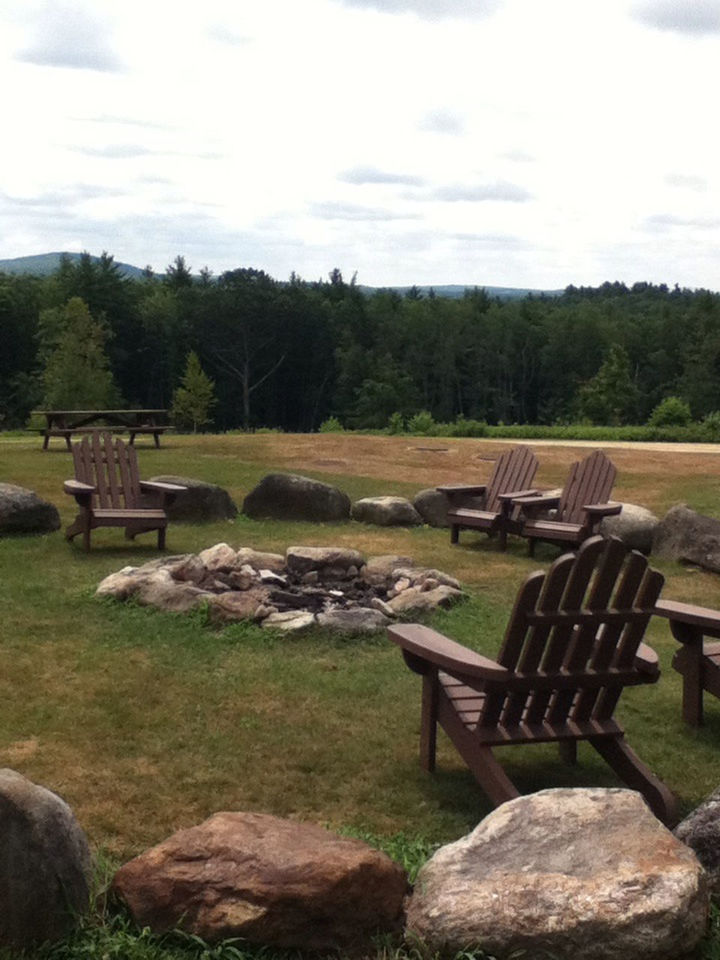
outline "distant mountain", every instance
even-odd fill
[[[456,285],[416,285],[414,289],[425,298],[432,290],[436,296],[459,300],[467,291],[480,287],[486,291],[489,296],[505,300],[525,298],[529,295],[538,296],[542,295],[551,297],[561,295],[564,290],[546,290],[492,286],[476,284],[470,285]],[[62,255],[76,262],[82,254],[56,252],[31,256],[0,260],[0,271],[9,274],[22,274],[45,276],[52,274],[59,268]],[[381,289],[391,289],[403,296],[409,292],[413,286],[373,287],[359,284],[359,289],[368,294],[372,294]],[[130,264],[114,261],[122,273],[131,278],[141,278],[144,270]],[[99,257],[91,255],[91,260],[98,261]]]
[[[556,290],[542,290],[538,289],[491,286],[478,284],[470,285],[416,285],[414,289],[425,298],[432,291],[437,296],[452,299],[462,298],[467,290],[482,289],[491,297],[498,298],[503,300],[522,299],[530,295],[551,297],[560,296],[564,291],[560,289]],[[362,292],[373,293],[380,289],[387,289],[392,290],[403,296],[413,289],[411,286],[377,288],[360,285]]]
[[[78,253],[70,253],[54,252],[38,255],[0,260],[0,271],[9,274],[27,274],[39,276],[46,276],[55,272],[60,266],[61,257],[65,256],[76,262],[82,255]],[[132,265],[114,261],[122,273],[129,277],[138,278],[143,275],[143,270]],[[92,261],[99,261],[99,257],[91,255]]]

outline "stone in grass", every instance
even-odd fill
[[[316,825],[305,824],[257,813],[223,812],[190,829],[183,830],[121,867],[114,879],[111,890],[125,901],[138,924],[160,934],[177,926],[210,942],[236,937],[277,948],[320,950],[370,948],[373,934],[394,929],[399,922],[408,882],[404,871],[384,854],[358,840],[342,838]]]
[[[720,896],[720,787],[707,798],[674,829],[675,836],[692,849],[707,873],[711,893],[716,897]]]
[[[243,513],[251,518],[269,518],[285,520],[337,522],[348,519],[350,514],[350,500],[348,496],[333,486],[310,478],[292,474],[271,474],[264,477],[256,487],[244,498]]]
[[[422,519],[420,515],[410,502],[406,498],[391,496],[363,498],[353,503],[351,513],[352,519],[362,522],[382,526],[415,526],[422,525]]]
[[[57,507],[39,497],[34,491],[9,483],[0,483],[0,534],[46,533],[58,530],[61,524]]]
[[[439,850],[420,870],[407,914],[407,935],[431,949],[452,955],[481,945],[488,953],[504,957],[516,951],[529,958],[551,956],[559,960],[668,960],[690,954],[705,933],[708,911],[706,876],[693,852],[679,841],[651,813],[638,792],[615,789],[549,789],[505,803],[485,818],[471,834]]]
[[[227,491],[219,486],[202,480],[172,475],[157,475],[150,480],[175,484],[185,488],[177,493],[173,501],[166,509],[168,517],[171,521],[208,522],[235,518],[239,510]]]
[[[448,528],[450,524],[447,518],[448,502],[445,494],[433,488],[429,488],[419,492],[413,500],[413,506],[427,525],[437,528]]]
[[[31,782],[16,771],[4,768],[0,773],[0,915],[0,947],[28,948],[37,943],[57,940],[69,933],[80,916],[88,910],[91,857],[86,837],[69,806],[54,793]]]

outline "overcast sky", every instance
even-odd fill
[[[0,259],[62,250],[112,253],[117,260],[162,271],[180,253],[194,271],[255,267],[283,280],[293,271],[311,281],[335,268],[374,286],[454,283],[551,289],[610,280],[659,282],[720,290],[720,137],[717,118],[720,69],[720,0],[177,0],[0,0],[0,83],[3,94],[0,196]]]

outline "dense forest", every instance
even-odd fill
[[[444,423],[462,418],[498,423],[645,423],[654,407],[667,396],[681,397],[698,420],[720,409],[720,294],[647,284],[606,283],[597,288],[568,287],[561,295],[500,302],[482,289],[468,290],[461,299],[380,290],[367,295],[335,269],[324,282],[305,282],[294,275],[282,283],[257,270],[241,268],[214,277],[206,271],[195,277],[180,256],[158,277],[148,270],[140,280],[127,278],[109,255],[64,259],[53,276],[37,277],[0,274],[0,428],[21,427],[38,405],[88,405],[87,393],[72,404],[73,378],[96,381],[101,392],[95,404],[169,408],[193,352],[214,384],[213,429],[275,427],[289,431],[312,431],[331,416],[348,428],[383,428],[394,413],[406,418],[423,410]]]

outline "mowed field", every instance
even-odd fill
[[[216,631],[199,614],[188,618],[95,599],[94,587],[108,573],[155,558],[154,535],[126,542],[120,530],[96,530],[90,555],[57,534],[0,539],[0,761],[61,794],[73,807],[95,846],[121,859],[219,810],[259,810],[387,837],[398,832],[440,843],[466,833],[490,808],[452,748],[441,739],[438,772],[430,777],[417,768],[419,684],[387,639],[345,639],[314,632],[289,638],[243,624]],[[507,444],[473,439],[359,436],[350,434],[266,435],[166,436],[160,450],[138,443],[141,475],[175,474],[204,479],[225,486],[238,505],[263,475],[277,471],[298,472],[335,484],[354,498],[387,493],[407,496],[440,483],[484,481]],[[558,549],[540,545],[535,559],[528,558],[525,542],[513,540],[503,556],[489,539],[467,532],[453,548],[447,530],[377,528],[355,523],[317,524],[252,521],[241,515],[233,522],[171,525],[167,534],[170,553],[196,552],[216,542],[280,551],[293,544],[346,545],[371,554],[400,553],[459,577],[468,591],[467,602],[430,620],[438,628],[490,655],[496,653],[514,594],[529,571],[549,565]],[[720,703],[707,700],[707,725],[698,732],[682,726],[679,678],[669,666],[676,646],[664,621],[653,622],[647,638],[660,654],[664,674],[656,686],[629,690],[619,710],[630,743],[678,794],[684,809],[689,809],[720,783]],[[720,449],[605,445],[619,472],[614,498],[644,505],[660,516],[677,501],[720,518]],[[64,526],[74,517],[74,503],[62,493],[62,481],[71,475],[71,458],[61,445],[43,454],[38,439],[0,438],[0,480],[28,487],[59,506]],[[505,750],[501,757],[520,788],[618,783],[589,749],[581,749],[577,768],[562,767],[552,746]],[[666,577],[665,596],[720,607],[720,576],[668,563],[656,563]],[[586,445],[536,444],[540,487],[561,486],[570,464],[589,452]]]

